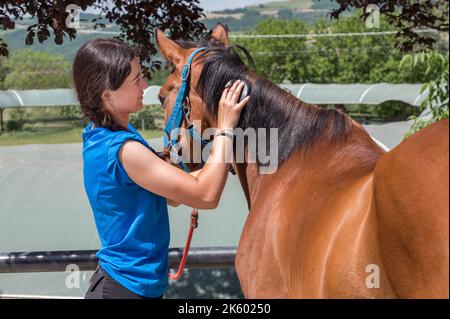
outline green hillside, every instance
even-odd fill
[[[42,45],[35,37],[33,45],[29,46],[26,45],[25,40],[27,32],[26,30],[29,25],[36,23],[36,19],[24,19],[16,21],[16,30],[0,31],[0,36],[7,44],[10,52],[17,50],[28,48],[35,50],[44,51],[56,54],[61,54],[71,61],[72,61],[79,47],[89,39],[101,37],[112,37],[114,35],[97,33],[83,34],[83,31],[89,30],[93,30],[93,23],[89,22],[96,16],[88,14],[81,14],[80,19],[80,25],[81,27],[79,33],[75,39],[71,41],[69,37],[65,37],[63,45],[56,45],[54,42],[54,38],[51,34],[50,38],[43,42]],[[114,25],[107,25],[106,31],[119,31],[119,28]]]
[[[272,17],[277,17],[285,19],[300,19],[305,22],[310,23],[314,23],[317,19],[326,18],[326,14],[336,4],[330,0],[290,0],[286,1],[277,1],[264,4],[237,9],[219,11],[211,13],[202,21],[209,30],[218,22],[225,24],[234,32],[252,29],[260,20]],[[31,46],[25,45],[26,30],[29,25],[36,23],[36,19],[25,19],[16,21],[16,30],[0,31],[0,36],[7,44],[10,52],[20,49],[29,48],[63,55],[71,62],[81,44],[90,39],[101,37],[113,37],[115,34],[95,33],[82,33],[93,29],[93,24],[89,21],[97,16],[89,14],[81,14],[81,28],[77,37],[73,41],[66,37],[63,45],[56,45],[52,36],[41,45],[35,37],[35,43]],[[115,25],[102,21],[107,27],[103,31],[109,31],[118,32],[119,28]]]
[[[232,9],[228,9],[220,11],[215,11],[208,15],[202,22],[209,28],[220,22],[227,25],[231,31],[244,31],[252,29],[260,20],[269,18],[294,19],[299,19],[309,24],[313,24],[320,19],[327,19],[327,16],[331,9],[338,7],[334,1],[330,0],[286,0],[284,1],[276,1],[263,4],[249,6],[242,8]]]
[[[44,51],[56,54],[61,54],[65,56],[68,60],[72,61],[78,49],[82,44],[88,40],[93,38],[104,37],[112,37],[112,35],[91,34],[87,35],[83,34],[79,35],[73,40],[66,38],[63,45],[56,45],[53,40],[53,38],[49,39],[42,44],[37,41],[31,46],[26,46],[25,41],[26,34],[25,30],[18,30],[0,35],[5,41],[8,45],[10,52],[20,49],[29,48],[36,50]]]
[[[310,9],[314,2],[313,0],[288,0],[286,1],[279,1],[271,2],[264,4],[261,6],[256,5],[247,7],[252,9],[254,8],[260,11],[271,10],[290,9],[288,10],[306,9]],[[327,1],[323,1],[321,2],[325,2]]]

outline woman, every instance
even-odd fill
[[[189,174],[169,164],[157,156],[152,148],[129,123],[129,115],[142,109],[143,90],[148,86],[141,73],[141,68],[133,50],[123,42],[113,39],[95,39],[84,44],[76,55],[73,67],[73,78],[77,96],[84,114],[93,121],[83,131],[83,156],[85,189],[92,208],[101,244],[98,254],[99,265],[91,280],[85,298],[130,298],[137,299],[162,297],[168,286],[168,258],[169,232],[167,203],[174,205],[182,204],[201,209],[212,209],[217,207],[230,168],[223,157],[233,144],[229,134],[215,135],[211,153],[204,167],[200,170]],[[239,81],[223,92],[219,105],[218,132],[227,132],[236,127],[242,109],[249,98],[237,103],[243,85]]]

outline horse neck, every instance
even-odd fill
[[[251,207],[257,194],[259,187],[259,183],[262,176],[258,173],[258,169],[255,163],[235,163],[234,161],[233,166],[239,179],[246,198],[249,211]]]
[[[307,168],[311,169],[311,163],[316,163],[322,167],[327,167],[328,173],[324,173],[322,177],[325,181],[332,176],[324,176],[328,174],[334,176],[347,173],[356,174],[373,170],[379,158],[383,155],[384,151],[376,144],[360,124],[352,120],[352,127],[351,132],[345,142],[341,142],[337,145],[331,146],[325,143],[320,144],[311,152],[306,156],[300,156],[291,162],[287,161],[283,165],[290,166],[294,164],[294,169],[303,169]],[[244,163],[239,163],[233,162],[233,166],[240,181],[243,190],[247,200],[249,211],[258,195],[261,185],[265,179],[273,178],[277,174],[284,174],[287,172],[281,172],[282,166],[275,173],[266,175],[260,173],[259,169],[256,163],[248,161],[248,158],[246,154]],[[292,156],[298,156],[298,154],[292,154]]]

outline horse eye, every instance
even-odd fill
[[[158,94],[158,98],[160,102],[163,107],[165,106],[165,98],[163,96],[159,95]]]
[[[170,71],[170,75],[171,74],[175,71],[175,66],[173,62],[169,60],[168,62],[167,60],[167,67]]]

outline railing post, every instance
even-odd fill
[[[3,133],[3,113],[4,109],[2,108],[0,108],[0,133]]]

